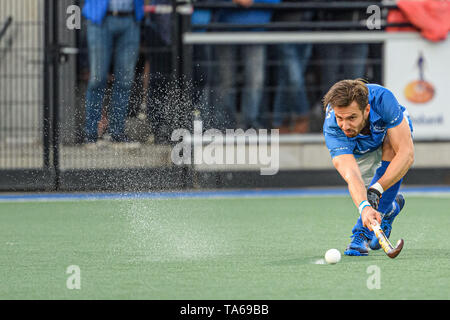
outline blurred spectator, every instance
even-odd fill
[[[366,63],[368,55],[368,44],[364,43],[347,43],[343,44],[335,43],[317,45],[319,57],[322,61],[321,76],[321,97],[326,93],[333,84],[342,79],[349,79],[364,78],[366,73]],[[321,21],[359,21],[367,18],[365,14],[365,10],[358,10],[352,11],[346,10],[344,11],[330,11],[322,12],[320,17]],[[355,0],[351,0],[348,2],[355,2]]]
[[[310,132],[320,132],[323,128],[323,123],[325,115],[321,101],[324,95],[330,88],[335,83],[340,80],[345,79],[366,78],[366,71],[369,48],[368,44],[362,43],[326,43],[322,44],[315,44],[313,50],[314,60],[319,62],[316,72],[319,76],[315,81],[318,85],[318,89],[314,91],[313,97],[314,101],[311,106],[310,119]],[[317,17],[318,21],[331,23],[331,21],[350,22],[355,22],[367,19],[366,9],[359,9],[351,10],[347,9],[345,10],[329,10],[318,12]],[[373,1],[363,0],[367,5],[379,3],[379,1]],[[346,31],[341,28],[339,30]]]
[[[236,45],[216,46],[216,50],[215,55],[218,61],[217,87],[218,97],[211,103],[216,104],[217,111],[216,115],[219,128],[232,128],[236,127],[236,119],[237,93],[235,88],[237,71],[237,62],[242,60],[243,66],[243,89],[240,103],[243,116],[243,121],[242,126],[246,129],[251,127],[256,129],[262,127],[259,121],[261,102],[262,104],[264,82],[265,78],[266,56],[266,45]],[[217,22],[237,24],[261,24],[270,22],[272,14],[272,10],[263,10],[247,9],[255,2],[277,3],[281,0],[231,0],[242,6],[248,8],[242,10],[222,9],[217,14]]]
[[[88,145],[94,144],[98,138],[98,126],[102,113],[103,100],[111,62],[113,66],[114,81],[108,117],[109,119],[108,129],[113,142],[128,143],[129,141],[124,132],[131,87],[133,83],[135,74],[135,67],[138,57],[140,41],[140,30],[139,21],[144,17],[143,0],[86,0],[83,9],[83,14],[87,20],[87,40],[89,56],[90,74],[86,98],[85,138]]]
[[[207,129],[215,127],[214,121],[215,113],[214,106],[210,103],[211,83],[211,74],[212,52],[212,48],[210,44],[193,45],[193,102],[195,111],[199,111],[203,124],[203,128]],[[202,25],[210,23],[212,18],[212,12],[208,9],[195,9],[190,20],[192,25]],[[196,2],[212,2],[216,0],[198,0]],[[195,30],[199,32],[203,32],[206,30]]]
[[[183,100],[192,93],[192,99],[194,110],[200,112],[204,127],[211,127],[211,120],[213,116],[209,101],[209,65],[211,58],[211,47],[207,45],[193,45],[193,69],[192,79],[186,78],[184,74],[182,80],[174,78],[174,73],[176,67],[173,63],[173,50],[171,37],[173,17],[171,13],[153,13],[146,16],[144,27],[144,35],[146,51],[146,58],[150,66],[147,107],[150,126],[157,144],[169,143],[171,134],[174,129],[181,127],[188,127],[192,124],[191,119],[193,115]],[[206,24],[211,21],[211,10],[197,9],[192,13],[191,24]],[[172,5],[172,0],[145,0],[145,4],[158,5]],[[183,98],[179,94],[177,87],[183,87]]]
[[[277,45],[274,48],[276,60],[280,63],[276,70],[276,89],[274,98],[273,115],[273,127],[278,128],[281,134],[286,133],[305,133],[309,131],[309,113],[310,109],[305,82],[305,73],[312,50],[312,44],[300,44],[286,43]],[[309,11],[298,11],[292,10],[286,11],[282,10],[275,13],[273,20],[279,22],[291,22],[310,21],[313,16],[313,12]],[[282,0],[285,2],[299,2],[295,0]]]
[[[173,97],[174,93],[170,86],[175,79],[171,77],[174,66],[172,66],[172,55],[171,40],[172,32],[171,27],[172,17],[172,13],[157,14],[159,13],[151,13],[146,15],[144,26],[144,37],[146,57],[150,69],[148,82],[147,103],[147,117],[152,132],[154,136],[154,142],[158,144],[168,143],[170,140],[170,123],[172,119],[173,106],[170,105],[170,101]],[[170,5],[172,0],[145,0],[145,4],[158,5]]]

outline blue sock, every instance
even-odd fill
[[[401,179],[388,189],[383,192],[378,208],[378,211],[383,215],[390,215],[394,210],[398,210],[398,206],[394,202],[400,188],[403,179]],[[381,166],[377,170],[371,182],[371,185],[378,181],[382,176],[385,172],[391,161],[382,161]]]
[[[394,202],[399,190],[402,180],[401,178],[398,182],[385,191],[383,192],[379,205],[378,210],[383,216],[397,213],[399,213],[395,211],[400,209]],[[371,185],[378,181],[382,177],[390,163],[390,161],[382,161],[381,166],[377,169],[375,174],[372,180],[370,185]],[[352,233],[355,233],[356,231],[360,231],[364,232],[369,239],[373,237],[374,233],[369,231],[367,228],[363,227],[361,217],[359,217],[355,225],[352,230]]]

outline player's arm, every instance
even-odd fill
[[[334,157],[332,160],[333,164],[338,172],[347,183],[349,191],[353,201],[357,208],[365,201],[367,201],[367,195],[365,185],[360,171],[353,154],[343,154]],[[381,223],[380,213],[370,206],[366,206],[360,211],[362,220],[364,226],[372,230],[372,221],[376,220]]]
[[[407,173],[414,161],[414,148],[410,130],[406,118],[403,118],[403,121],[397,126],[387,130],[386,139],[389,144],[388,148],[392,151],[393,155],[392,159],[385,159],[391,161],[384,174],[378,181],[378,182],[385,191],[400,180]],[[385,158],[384,154],[382,158]]]

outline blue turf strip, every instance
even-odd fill
[[[316,188],[312,189],[283,189],[277,190],[273,189],[263,190],[228,190],[206,191],[160,192],[126,193],[34,193],[0,194],[0,201],[46,201],[69,200],[96,200],[119,199],[173,199],[186,198],[190,199],[197,198],[248,198],[269,197],[330,196],[344,196],[349,195],[347,188]],[[450,186],[431,186],[427,187],[403,187],[400,192],[406,194],[450,194]]]

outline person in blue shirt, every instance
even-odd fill
[[[405,202],[403,196],[398,193],[402,180],[414,161],[414,150],[412,136],[412,124],[405,107],[401,106],[391,91],[377,84],[368,84],[357,78],[356,80],[342,80],[333,85],[323,98],[323,104],[326,112],[323,129],[326,145],[331,155],[333,164],[339,173],[347,183],[350,194],[360,213],[358,220],[352,230],[352,239],[344,254],[352,256],[363,256],[368,255],[367,244],[373,250],[379,249],[380,245],[372,230],[372,225],[375,219],[389,238],[392,228],[392,223],[403,207]]]
[[[114,81],[108,117],[109,122],[108,127],[112,141],[119,143],[130,143],[124,133],[125,124],[131,88],[133,84],[140,43],[140,22],[144,16],[143,0],[86,0],[83,9],[83,15],[87,20],[87,38],[90,74],[86,96],[85,133],[86,146],[95,146],[98,138],[98,125],[101,118],[104,95],[111,63],[113,64]]]

